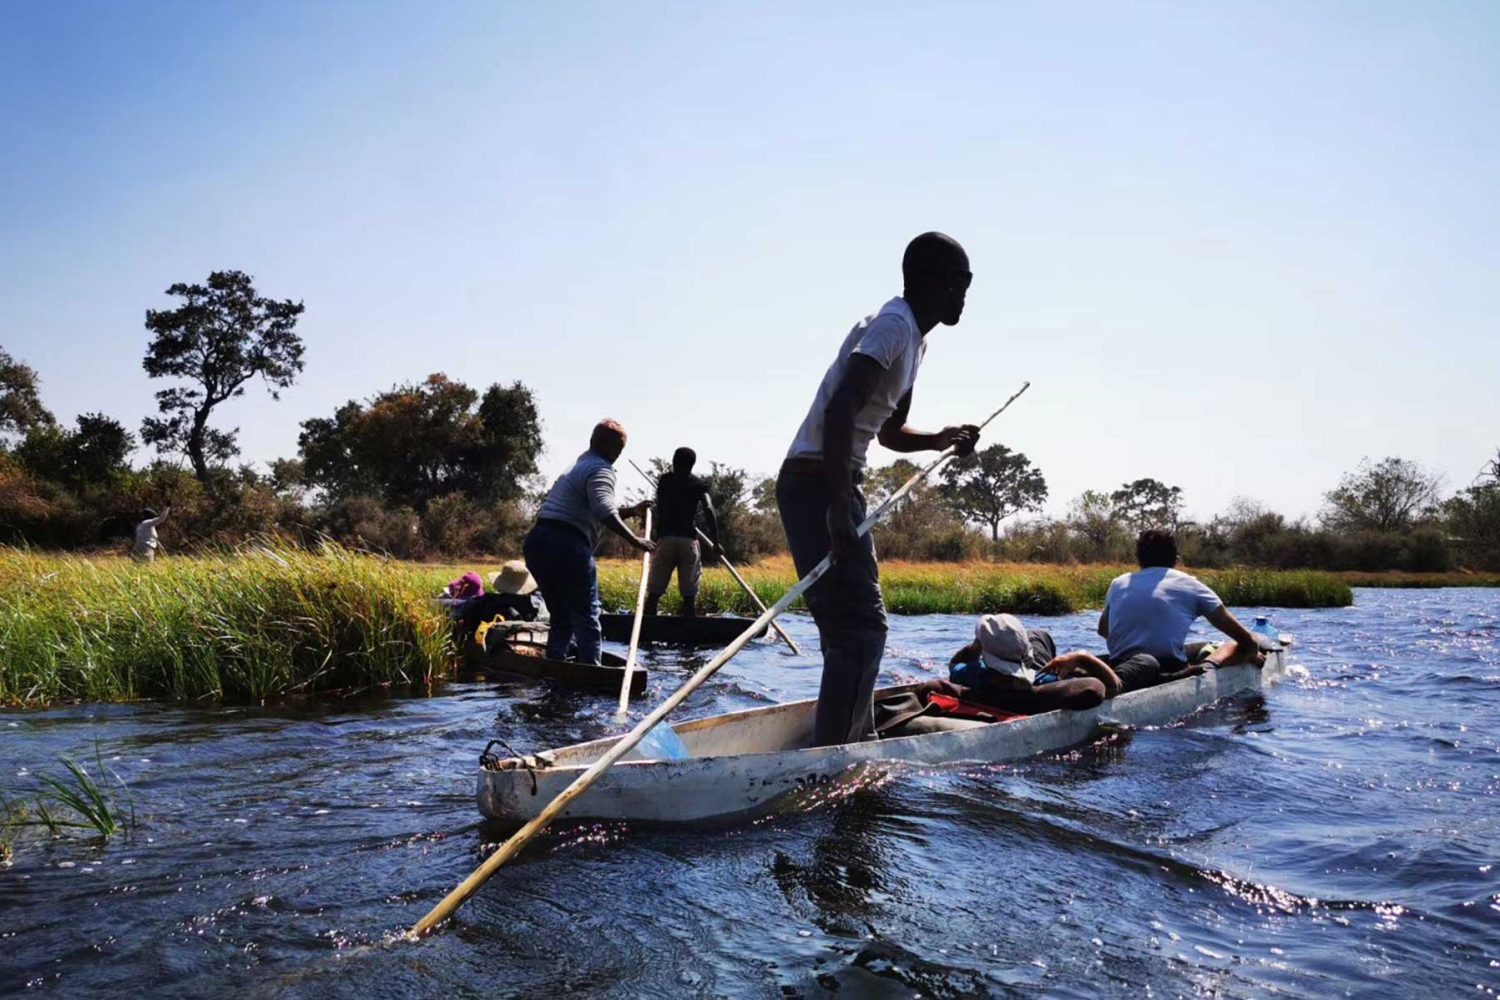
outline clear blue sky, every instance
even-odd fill
[[[967,245],[976,275],[963,323],[932,333],[913,420],[932,428],[985,414],[1027,377],[1035,386],[991,436],[1029,454],[1049,478],[1056,511],[1081,490],[1150,475],[1184,487],[1190,510],[1207,516],[1240,494],[1301,514],[1363,456],[1411,456],[1463,486],[1500,442],[1500,241],[1500,5],[1492,3],[1021,4],[807,4],[184,3],[10,3],[0,13],[0,344],[36,367],[58,416],[99,409],[137,428],[157,387],[142,372],[143,316],[170,283],[233,267],[253,274],[262,293],[305,300],[306,375],[276,404],[257,388],[224,411],[252,461],[293,454],[299,421],[438,370],[478,386],[520,378],[539,395],[550,477],[568,464],[598,417],[613,414],[633,432],[628,456],[663,455],[679,444],[760,473],[773,471],[843,333],[899,289],[899,252],[914,233],[941,228]]]

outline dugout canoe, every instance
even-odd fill
[[[705,616],[687,617],[667,615],[645,616],[642,622],[641,642],[693,646],[726,646],[755,623],[753,619],[724,616]],[[634,614],[601,614],[600,621],[604,637],[612,641],[628,642],[634,620]],[[768,626],[756,633],[755,638],[763,637]]]
[[[600,665],[553,660],[545,657],[545,640],[537,638],[489,636],[484,644],[471,639],[466,645],[463,657],[465,669],[489,675],[496,674],[525,677],[604,694],[619,694],[622,684],[625,659],[608,651],[602,652]],[[631,696],[639,697],[645,694],[649,673],[637,663],[631,677]]]
[[[1286,668],[1285,646],[1267,650],[1264,667],[1244,665],[1208,670],[1205,674],[1121,695],[1085,711],[1062,710],[961,729],[829,747],[810,748],[815,700],[781,704],[679,723],[673,727],[693,756],[679,760],[622,760],[608,770],[562,814],[574,818],[674,822],[719,819],[758,812],[783,795],[829,783],[859,766],[879,768],[901,762],[927,765],[963,762],[1004,762],[1083,744],[1095,738],[1102,726],[1149,727],[1175,722],[1220,699],[1256,692],[1280,680]],[[514,824],[531,819],[619,739],[612,737],[519,758],[502,759],[480,768],[477,784],[478,806],[484,817]],[[877,700],[912,690],[916,684],[878,689]]]

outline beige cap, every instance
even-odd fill
[[[494,593],[524,595],[529,594],[537,588],[536,582],[527,569],[524,562],[520,560],[513,560],[504,564],[501,570],[491,576],[491,589]]]

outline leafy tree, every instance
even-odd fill
[[[865,483],[863,487],[871,510],[883,503],[895,493],[920,467],[908,459],[896,459],[889,465],[868,470]],[[925,478],[895,504],[891,512],[893,514],[922,501],[925,493],[931,487]]]
[[[1475,566],[1492,569],[1500,568],[1500,449],[1471,484],[1443,505],[1449,529],[1467,562]]]
[[[273,399],[279,398],[279,391],[292,385],[303,369],[303,344],[294,327],[305,308],[301,302],[271,300],[257,294],[250,276],[238,271],[214,271],[203,284],[174,283],[165,293],[185,301],[175,310],[147,310],[145,326],[154,334],[142,364],[150,378],[178,378],[188,382],[155,393],[161,417],[146,418],[141,428],[142,442],[155,446],[160,454],[185,453],[199,482],[210,485],[211,470],[238,454],[237,431],[212,428],[208,422],[216,406],[243,394],[245,384],[257,376],[264,380]]]
[[[962,518],[989,526],[992,541],[998,541],[1000,523],[1006,518],[1024,511],[1040,509],[1049,492],[1041,471],[1034,468],[1026,456],[1001,444],[996,444],[972,454],[953,459],[942,470],[941,496]]]
[[[1121,533],[1121,520],[1109,495],[1101,491],[1087,490],[1070,502],[1067,520],[1068,527],[1085,541],[1089,547],[1088,555],[1097,558],[1109,555]]]
[[[751,506],[755,511],[780,515],[776,497],[776,480],[772,477],[763,477],[756,484],[752,491],[751,498]]]
[[[74,489],[103,485],[117,475],[128,471],[127,459],[134,446],[134,436],[117,421],[101,414],[81,414],[76,420],[76,431],[49,425],[33,429],[16,450],[17,457],[31,473],[42,479],[62,484]]]
[[[359,496],[378,496],[392,507],[407,506],[421,513],[434,498],[460,492],[477,501],[492,502],[520,497],[524,478],[535,474],[541,443],[540,423],[532,393],[521,383],[491,386],[483,396],[463,383],[436,372],[421,383],[400,385],[365,402],[351,401],[339,407],[331,418],[304,420],[298,443],[306,481],[334,501]]]
[[[1183,504],[1181,487],[1167,485],[1153,478],[1142,478],[1126,484],[1110,494],[1110,500],[1117,516],[1137,531],[1150,527],[1163,528],[1175,531],[1179,525]]]
[[[305,492],[307,477],[304,463],[299,459],[278,458],[269,462],[268,484],[275,494],[295,500],[300,500]]]
[[[41,402],[39,396],[39,378],[35,370],[14,358],[0,347],[0,435],[24,435],[37,428],[56,426],[56,420]]]
[[[924,476],[888,513],[873,529],[877,548],[885,559],[930,559],[959,560],[975,554],[977,538],[943,498],[940,486]],[[864,489],[872,511],[896,492],[920,467],[906,459],[896,459],[889,465],[868,470]]]
[[[1395,457],[1389,457],[1373,464],[1366,458],[1355,471],[1345,474],[1336,488],[1325,494],[1325,506],[1320,518],[1326,528],[1345,532],[1363,530],[1390,532],[1408,529],[1432,512],[1437,504],[1441,478],[1412,461]]]
[[[469,493],[477,499],[495,501],[518,499],[524,491],[524,480],[537,474],[536,460],[543,450],[541,419],[533,394],[523,383],[516,381],[507,386],[492,384],[481,399],[479,409],[479,442],[475,458],[482,482],[474,484]]]

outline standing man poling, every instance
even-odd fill
[[[140,562],[153,562],[160,548],[158,526],[167,519],[170,513],[170,505],[158,515],[152,508],[145,508],[141,511],[142,519],[137,525],[134,531],[134,541],[131,553],[133,559]]]
[[[642,515],[653,503],[647,499],[631,507],[619,507],[615,495],[616,476],[613,464],[625,448],[626,432],[618,422],[606,418],[593,429],[589,447],[568,471],[557,479],[538,511],[538,519],[523,543],[525,565],[538,584],[551,615],[546,657],[599,665],[601,648],[600,607],[595,553],[605,530],[612,531],[642,551],[653,551],[655,544],[634,534],[621,518]]]
[[[831,554],[834,565],[806,594],[807,602],[820,634],[824,665],[815,719],[814,746],[832,745],[872,738],[874,731],[872,696],[888,632],[873,539],[856,531],[867,510],[860,488],[871,438],[894,451],[906,453],[957,447],[960,454],[972,453],[980,433],[975,425],[951,426],[937,433],[922,433],[907,427],[914,383],[925,349],[925,335],[937,325],[958,323],[972,277],[966,253],[954,239],[931,231],[912,240],[902,259],[904,292],[850,330],[826,373],[777,477],[777,504],[799,576],[806,576],[825,555]]]
[[[695,603],[701,577],[701,556],[695,525],[697,511],[702,506],[709,526],[707,533],[712,545],[708,555],[717,553],[719,543],[717,519],[706,482],[691,473],[697,457],[691,448],[681,447],[674,452],[672,469],[658,479],[656,493],[657,544],[651,558],[644,615],[655,616],[675,570],[682,601],[682,616],[695,617]]]

